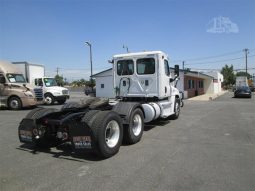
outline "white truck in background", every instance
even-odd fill
[[[56,82],[55,78],[51,77],[45,77],[45,68],[43,65],[33,64],[26,62],[13,62],[16,66],[18,68],[21,70],[27,82],[33,85],[39,86],[43,88],[44,97],[45,99],[44,100],[45,104],[51,105],[55,103],[56,100],[59,104],[64,104],[69,97],[70,97],[68,89],[63,87],[58,86],[57,82]]]
[[[235,83],[236,87],[236,88],[242,86],[248,86],[248,81],[246,76],[237,76],[236,79],[236,85]]]

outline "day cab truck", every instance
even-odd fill
[[[19,71],[17,67],[10,62],[2,61],[0,61],[0,107],[6,107],[12,110],[16,110],[20,109],[24,107],[28,107],[35,106],[42,103],[43,101],[43,91],[41,87],[37,87],[33,86],[32,85],[27,83],[22,73],[22,72]]]
[[[57,143],[70,142],[76,151],[91,150],[95,151],[101,156],[105,158],[115,155],[118,151],[123,141],[128,144],[133,144],[139,142],[142,137],[144,129],[144,124],[160,118],[167,119],[178,119],[180,111],[180,94],[175,85],[178,79],[179,71],[179,66],[175,64],[175,76],[170,75],[168,57],[163,51],[151,51],[149,52],[143,52],[115,55],[111,62],[113,66],[113,84],[117,92],[116,99],[112,101],[102,98],[94,98],[90,97],[85,99],[80,102],[71,102],[64,105],[60,110],[39,108],[31,111],[20,123],[18,128],[19,138],[22,143],[31,144],[37,146],[52,146],[48,143]]]
[[[68,89],[60,86],[59,87],[54,77],[45,77],[45,68],[43,65],[33,64],[26,62],[13,62],[22,72],[26,79],[28,83],[33,84],[31,85],[39,86],[43,88],[44,96],[44,103],[48,105],[53,105],[56,101],[60,104],[64,104],[69,97],[70,97]]]

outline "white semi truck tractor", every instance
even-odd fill
[[[139,142],[142,137],[144,128],[144,124],[160,118],[178,119],[180,111],[180,95],[178,90],[174,85],[178,79],[179,71],[179,66],[175,65],[175,75],[171,76],[169,69],[169,64],[168,57],[163,51],[151,51],[149,52],[142,52],[117,55],[113,56],[112,62],[113,66],[113,84],[116,91],[116,99],[110,102],[104,98],[87,98],[79,102],[70,102],[64,105],[60,110],[40,108],[31,111],[21,122],[19,128],[19,140],[24,143],[33,144],[37,146],[46,145],[53,141],[58,143],[67,142],[71,142],[75,150],[94,150],[100,155],[105,158],[115,155],[118,151],[123,141],[129,144],[133,144]]]

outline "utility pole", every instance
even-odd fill
[[[245,52],[245,56],[246,70],[246,76],[248,76],[247,69],[247,54],[249,53],[249,49],[245,48],[247,49],[242,50]]]
[[[59,74],[59,69],[61,68],[57,67],[57,71],[56,69],[57,75]]]
[[[86,45],[89,46],[90,56],[91,72],[90,80],[91,84],[91,89],[93,92],[93,84],[92,86],[93,81],[92,77],[93,73],[92,65],[93,67],[92,62],[92,44],[89,42],[85,42]]]

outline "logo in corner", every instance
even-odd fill
[[[224,17],[220,16],[221,17],[215,17],[209,21],[209,23],[207,25],[207,29],[206,31],[210,33],[239,33],[239,28],[237,24],[231,21],[228,17]]]

